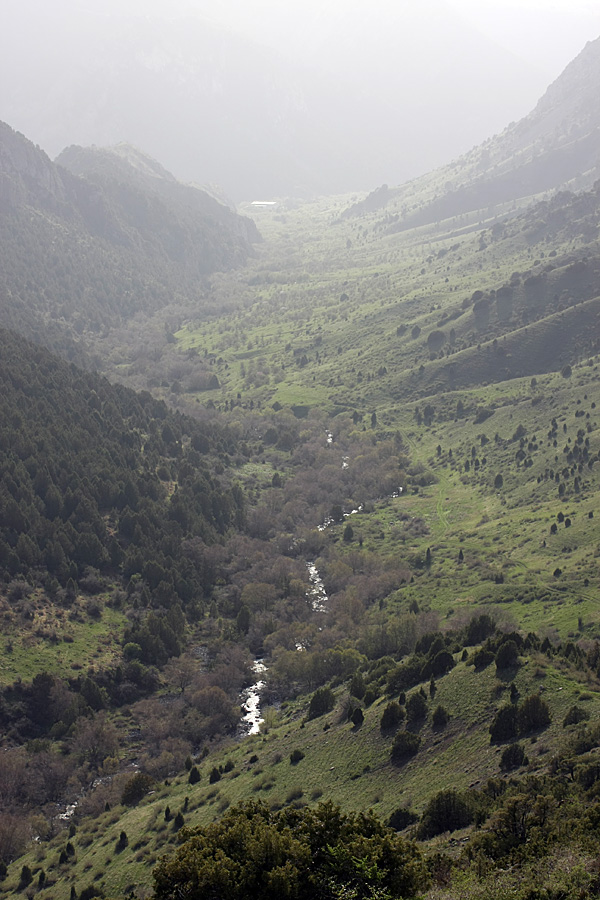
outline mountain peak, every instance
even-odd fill
[[[567,66],[563,72],[548,88],[528,118],[539,122],[544,121],[551,127],[555,128],[562,123],[581,128],[598,125],[600,118],[600,111],[597,104],[598,88],[600,84],[600,38],[587,42],[583,49]]]
[[[132,173],[136,173],[140,178],[150,181],[157,179],[163,180],[173,184],[177,183],[175,177],[153,158],[133,145],[126,142],[121,142],[112,146],[106,147],[84,147],[72,145],[64,149],[55,161],[60,165],[68,169],[74,174],[88,176],[90,172],[103,173],[112,177],[125,176],[130,177]]]

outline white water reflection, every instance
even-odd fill
[[[63,812],[58,815],[58,819],[62,821],[69,821],[74,815],[78,805],[77,800],[75,802],[66,806]]]
[[[307,592],[307,596],[314,612],[327,612],[328,597],[326,593],[324,585],[317,568],[313,562],[307,562],[308,572],[311,586]]]
[[[321,525],[317,526],[318,530],[322,532],[332,525],[335,524],[335,520],[331,517],[326,517]],[[356,508],[351,510],[351,511],[343,513],[343,517],[347,518],[360,512],[364,509],[363,504],[361,504]]]
[[[261,714],[260,703],[261,693],[265,686],[264,676],[267,669],[262,659],[256,659],[251,669],[257,677],[256,682],[242,692],[241,696],[244,713],[241,720],[241,724],[243,729],[246,734],[250,735],[259,733],[261,723],[264,721]]]

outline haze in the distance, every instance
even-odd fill
[[[290,194],[303,195],[372,188],[383,182],[398,183],[450,160],[527,113],[547,87],[586,43],[600,35],[600,13],[589,0],[566,2],[443,0],[374,2],[309,0],[284,4],[273,0],[203,0],[95,2],[25,0],[4,11],[0,43],[0,117],[42,146],[53,157],[71,143],[104,145],[127,140],[149,153],[182,179],[218,184],[236,200]]]

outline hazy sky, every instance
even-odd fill
[[[461,13],[473,26],[505,48],[528,60],[550,77],[556,77],[588,41],[600,36],[600,4],[595,0],[445,0],[446,5]],[[301,36],[306,26],[315,24],[333,9],[348,9],[348,0],[169,0],[79,0],[79,5],[90,12],[114,14],[157,15],[171,17],[193,14],[200,14],[251,36],[258,41],[273,42],[280,46],[286,35],[290,40],[290,30],[299,24]],[[366,7],[381,16],[401,8],[409,29],[411,19],[430,6],[434,0],[372,0]],[[39,0],[44,7],[47,0]]]
[[[595,0],[445,0],[446,5],[460,12],[473,26],[505,48],[531,63],[550,79],[555,78],[588,41],[600,36],[600,4]],[[183,14],[201,14],[265,42],[280,44],[290,27],[299,25],[302,37],[307,23],[313,24],[336,8],[343,10],[348,8],[348,0],[170,0],[121,0],[113,5],[115,9],[147,15],[179,16]],[[409,30],[411,20],[431,5],[432,0],[372,0],[366,6],[377,16],[401,8]],[[112,7],[114,0],[109,0],[101,5],[82,0],[82,5],[106,9]]]
[[[588,41],[600,36],[600,6],[596,0],[448,0],[449,5],[458,10],[479,29],[505,47],[523,58],[527,58],[551,77],[556,77]]]
[[[51,0],[3,0],[0,36],[0,117],[54,155],[70,143],[107,145],[122,140],[140,146],[183,179],[220,183],[235,196],[300,188],[324,190],[364,189],[386,181],[395,183],[447,162],[529,113],[546,89],[589,42],[600,36],[599,0]],[[352,175],[335,181],[343,163]]]

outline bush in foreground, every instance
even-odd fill
[[[465,827],[471,823],[473,818],[472,811],[465,799],[455,791],[451,789],[438,792],[429,802],[422,816],[417,835],[421,838],[430,838],[442,833],[454,831]]]
[[[219,822],[183,832],[184,842],[170,855],[163,858],[154,870],[154,900],[173,900],[177,897],[201,897],[222,896],[232,900],[279,900],[286,897],[302,900],[327,900],[347,896],[362,900],[376,896],[413,898],[427,886],[427,871],[419,848],[388,829],[373,813],[346,814],[329,802],[313,808],[289,808],[275,812],[261,802],[249,802],[228,811]]]

